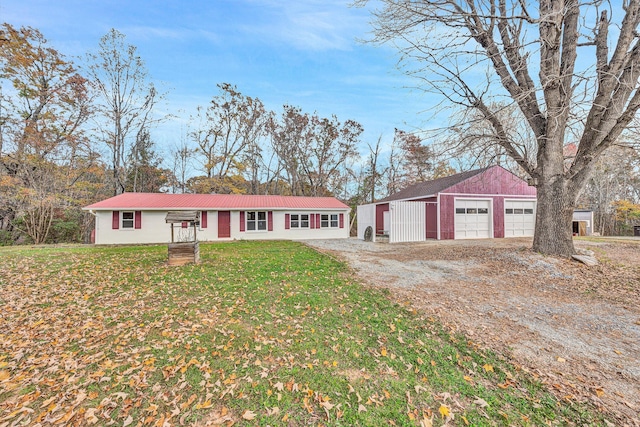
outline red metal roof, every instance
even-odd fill
[[[479,191],[491,194],[504,193],[502,194],[536,196],[536,187],[531,187],[523,180],[511,172],[498,165],[492,166],[460,173],[429,181],[416,183],[390,196],[380,200],[375,203],[384,203],[392,201],[417,199],[435,196],[439,193],[454,191],[475,194]]]
[[[423,197],[434,196],[443,191],[465,180],[482,173],[490,168],[481,168],[444,177],[429,181],[419,182],[408,187],[392,195],[375,202],[380,203],[398,200],[414,199]]]
[[[349,209],[348,206],[333,197],[310,197],[263,195],[235,195],[213,194],[177,194],[155,193],[125,193],[84,207],[85,210],[113,210],[118,209],[157,210],[170,209],[174,210],[187,209],[210,209],[214,210],[225,209],[233,210],[238,209]]]

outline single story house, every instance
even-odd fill
[[[358,238],[368,240],[383,235],[388,236],[390,242],[423,241],[427,239],[465,239],[533,236],[535,228],[536,208],[536,188],[517,176],[500,166],[491,166],[412,185],[376,203],[358,206],[357,210],[358,228]]]
[[[255,195],[189,194],[143,193],[124,193],[82,208],[95,216],[95,244],[106,244],[167,243],[171,241],[171,225],[165,222],[168,211],[198,211],[197,238],[201,241],[211,241],[241,239],[292,239],[328,239],[349,237],[349,207],[333,197],[310,197]],[[184,234],[184,241],[193,230],[184,223],[177,229]]]

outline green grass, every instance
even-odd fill
[[[295,242],[238,242],[201,245],[201,264],[178,267],[166,266],[166,246],[124,247],[19,248],[0,249],[0,323],[0,424],[4,421],[32,424],[105,425],[111,422],[147,425],[191,423],[204,419],[250,425],[416,426],[428,418],[436,426],[444,424],[449,411],[449,425],[599,425],[603,422],[593,410],[569,400],[558,401],[534,379],[464,337],[448,333],[435,321],[390,301],[389,294],[356,283],[345,265]]]

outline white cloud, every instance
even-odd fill
[[[239,27],[242,31],[266,41],[292,46],[297,49],[314,51],[337,50],[350,50],[356,38],[364,32],[367,25],[366,16],[362,10],[349,8],[347,1],[318,1],[312,0],[292,2],[286,2],[270,0],[247,0],[248,4],[261,10],[262,14],[256,22],[245,22]]]

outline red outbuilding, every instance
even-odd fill
[[[465,239],[533,236],[535,228],[536,200],[536,189],[522,179],[500,166],[492,166],[415,184],[373,204],[358,206],[358,238],[375,240],[376,236],[388,236],[390,242],[422,241],[428,239]]]

